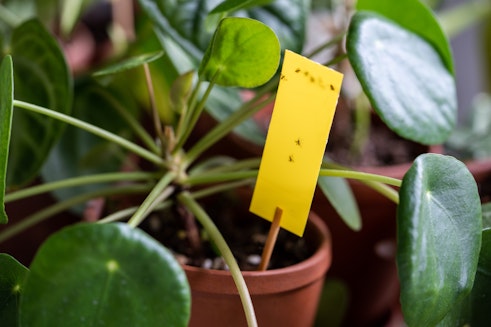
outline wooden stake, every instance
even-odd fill
[[[277,207],[276,208],[274,216],[268,235],[262,255],[261,262],[257,270],[262,271],[266,270],[269,264],[272,253],[277,239],[278,233],[280,229],[280,223],[283,211],[281,208]]]

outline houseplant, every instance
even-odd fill
[[[406,176],[401,188],[400,197],[391,189],[381,186],[380,182],[401,186],[399,181],[385,177],[370,175],[344,169],[323,169],[320,175],[355,178],[369,181],[376,189],[380,190],[394,201],[400,201],[399,218],[401,243],[400,260],[402,266],[401,283],[406,287],[403,292],[403,304],[407,321],[411,325],[419,325],[417,318],[431,316],[427,322],[431,325],[442,319],[459,301],[469,290],[473,283],[480,246],[480,207],[476,201],[475,186],[465,167],[457,161],[448,157],[438,156],[423,156],[416,161],[410,173]],[[122,213],[134,212],[138,213],[129,222],[130,226],[137,225],[143,216],[138,215],[144,211],[152,211],[147,206],[161,201],[160,194],[167,198],[172,192],[162,192],[165,186],[170,186],[169,190],[181,192],[176,198],[191,207],[191,211],[200,219],[207,218],[196,208],[193,200],[186,191],[169,184],[172,180],[178,184],[182,183],[194,185],[216,181],[221,182],[237,179],[254,178],[258,163],[256,159],[228,164],[230,159],[219,158],[219,161],[209,161],[186,174],[187,170],[181,170],[173,178],[169,175],[157,182],[160,175],[120,175],[122,180],[129,180],[130,176],[136,179],[150,180],[156,188],[154,192],[143,183],[138,191],[149,194],[141,209],[131,209]],[[79,120],[72,119],[19,100],[12,100],[12,91],[8,86],[12,84],[10,58],[6,57],[2,64],[2,110],[2,121],[6,129],[2,128],[4,145],[8,143],[9,131],[9,115],[12,104],[19,108],[31,110],[58,117],[65,121],[90,130],[136,152],[144,158],[158,165],[162,158],[148,153],[130,145],[113,134],[103,133],[89,125],[81,124]],[[208,146],[231,129],[239,119],[251,114],[249,105],[255,104],[255,100],[249,103],[214,130],[205,138],[185,152],[176,152],[177,156],[165,157],[178,166],[179,160],[185,158],[197,159],[201,150],[195,146]],[[443,277],[431,275],[439,268],[433,268],[423,272],[429,274],[421,276],[418,268],[419,260],[426,258],[428,253],[436,253],[435,257],[440,257],[444,260],[436,264],[444,270]],[[74,233],[78,228],[85,229],[82,233],[109,229],[113,234],[115,229],[123,230],[131,235],[130,229],[121,225],[109,224],[105,225],[86,225],[69,229]],[[451,237],[434,239],[435,234],[425,234],[425,230],[433,230],[433,226],[439,226],[436,231],[452,226],[453,221],[461,223],[468,228],[451,230]],[[358,23],[363,25],[364,22],[380,22],[391,25],[386,19],[374,14],[362,13],[358,18]],[[108,260],[106,256],[103,265],[109,273],[118,272],[119,261]],[[468,272],[466,279],[456,284],[454,280],[456,265],[463,271]],[[427,305],[417,305],[423,294],[431,294],[435,301],[433,306]],[[200,69],[200,76],[208,74],[205,60]],[[172,140],[170,132],[164,130],[163,141]],[[161,141],[157,146],[146,144],[156,151],[160,151],[159,145],[170,143]],[[117,304],[125,294],[107,300]],[[436,288],[432,285],[439,285],[440,279],[444,277],[443,290]],[[198,106],[189,108],[201,109],[205,99],[203,99],[196,102]],[[415,280],[424,282],[422,286],[413,287],[411,283]],[[25,294],[20,305],[27,305],[29,296]],[[450,181],[445,174],[450,170],[455,172]],[[439,209],[448,206],[456,211],[445,212]],[[456,260],[448,260],[457,253],[464,253]],[[184,96],[189,94],[188,89],[180,87]],[[226,187],[237,187],[235,183],[227,183]],[[432,241],[449,241],[444,244],[436,244]],[[192,89],[191,76],[187,75],[188,81]],[[154,250],[163,258],[162,250]],[[188,98],[192,103],[197,97],[192,96]],[[184,124],[184,128],[191,129],[191,124]],[[145,56],[142,61],[148,60],[153,56]],[[189,119],[193,122],[197,117],[192,115]],[[426,210],[413,211],[413,208],[422,208]],[[432,246],[422,248],[429,241]],[[104,313],[113,314],[112,310],[108,309]],[[463,240],[456,245],[454,239]],[[423,225],[413,224],[421,220]],[[213,39],[219,43],[220,36]],[[445,291],[444,298],[439,294]],[[100,237],[97,233],[91,237]],[[26,292],[30,288],[27,283]],[[214,238],[216,233],[210,233]],[[122,243],[132,243],[128,240]],[[101,303],[91,303],[95,306]],[[230,19],[223,21],[234,22]],[[261,47],[262,52],[267,48]],[[179,81],[185,80],[186,75]],[[205,55],[205,59],[212,59]],[[142,58],[136,61],[141,63]],[[218,190],[215,186],[212,191]],[[68,266],[75,267],[74,263]],[[212,43],[215,47],[218,43]],[[206,193],[202,190],[201,195]],[[76,289],[80,288],[78,283]]]

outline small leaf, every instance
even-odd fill
[[[481,232],[482,228],[481,207],[477,186],[472,175],[463,163],[452,157],[433,154],[427,154],[419,156],[404,177],[400,192],[400,201],[397,214],[398,249],[397,257],[398,271],[401,284],[401,303],[406,323],[410,326],[434,326],[471,291],[476,272],[481,244]]]
[[[1,206],[0,211],[0,223],[3,224],[7,223],[8,219],[7,215],[5,211],[4,199],[6,188],[7,165],[12,122],[13,102],[13,94],[14,90],[13,79],[13,72],[12,57],[7,56],[0,62],[0,133],[0,188],[1,186],[0,195]]]
[[[319,176],[318,180],[318,184],[322,191],[333,207],[346,224],[353,230],[357,231],[362,228],[362,222],[357,203],[349,185],[345,179],[335,177]]]
[[[64,229],[54,234],[43,244],[34,258],[21,300],[21,325],[26,326],[74,326],[162,326],[187,326],[190,309],[190,299],[189,288],[185,273],[169,251],[156,241],[140,230],[131,228],[125,224],[78,224]]]
[[[226,18],[221,21],[205,54],[199,69],[198,74],[203,80],[212,81],[218,85],[227,86],[255,87],[266,83],[275,73],[278,67],[280,58],[280,44],[274,32],[266,25],[256,20],[245,18]]]
[[[156,52],[144,54],[130,58],[126,59],[121,62],[116,63],[110,66],[98,71],[93,74],[93,76],[100,76],[117,73],[132,69],[142,65],[146,63],[149,63],[158,59],[163,56],[163,51],[158,51],[160,52]]]
[[[19,302],[20,296],[23,291],[23,287],[25,279],[28,273],[28,269],[12,257],[9,255],[1,253],[0,256],[0,319],[2,326],[19,326]]]
[[[451,51],[449,43],[437,19],[429,7],[418,0],[400,0],[396,1],[390,0],[358,0],[356,6],[357,10],[367,10],[374,11],[396,22],[401,26],[417,34],[432,44],[440,54],[448,70],[453,73],[454,69]]]
[[[347,45],[348,57],[361,84],[376,112],[387,125],[399,135],[410,140],[424,144],[439,144],[443,143],[455,127],[457,112],[456,91],[454,78],[442,61],[441,57],[431,44],[417,35],[403,28],[381,16],[372,12],[357,12],[352,19],[347,39]]]

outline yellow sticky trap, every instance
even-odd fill
[[[263,218],[272,221],[277,207],[282,209],[281,227],[299,236],[303,235],[329,133],[333,120],[343,78],[343,74],[321,65],[286,49],[277,95],[255,188],[250,207],[250,211]]]

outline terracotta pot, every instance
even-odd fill
[[[305,261],[286,268],[276,269],[261,272],[253,271],[242,272],[252,298],[257,320],[259,326],[306,327],[313,325],[325,274],[331,263],[331,242],[329,233],[319,217],[311,213],[304,237],[309,245],[316,249],[315,253]],[[184,266],[192,290],[192,312],[189,327],[224,326],[246,326],[246,320],[237,290],[229,272],[216,270],[209,270],[188,266]]]

